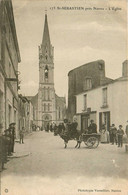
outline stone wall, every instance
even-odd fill
[[[91,62],[87,64],[85,64],[76,68],[72,70],[68,73],[68,119],[72,121],[73,114],[74,116],[76,112],[76,99],[75,95],[76,95],[83,92],[84,90],[84,82],[87,77],[89,77],[90,78],[92,83],[91,87],[94,88],[100,85],[102,80],[104,80],[105,76],[105,63],[103,60],[99,60],[97,61]]]

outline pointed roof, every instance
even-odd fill
[[[44,29],[42,43],[42,45],[47,45],[45,44],[50,45],[51,45],[50,41],[49,28],[48,27],[47,14],[45,14],[45,18]]]

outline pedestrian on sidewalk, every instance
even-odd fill
[[[122,125],[119,125],[119,129],[117,130],[118,142],[118,147],[122,147],[123,145],[123,140],[124,130],[122,129]]]
[[[16,123],[12,123],[9,125],[9,129],[11,137],[11,145],[12,149],[11,147],[11,152],[14,153],[14,147],[16,135],[15,132],[15,127]]]
[[[4,125],[0,124],[0,170],[1,172],[4,168],[5,170],[4,165],[4,164],[8,162],[7,157],[7,152],[6,139],[5,134],[4,136],[2,132],[3,126]]]
[[[113,140],[112,133],[112,126],[110,126],[109,133],[109,140],[112,145]]]
[[[7,129],[4,131],[4,135],[6,142],[7,155],[10,156],[11,154],[11,147],[12,149],[11,143],[11,139],[12,135],[10,135],[10,133],[9,129]]]
[[[20,131],[20,145],[21,143],[24,144],[24,138],[25,128],[23,126],[22,129]]]
[[[117,127],[116,129],[115,124],[112,124],[111,130],[112,134],[111,137],[112,135],[112,145],[114,145],[114,142],[117,146]]]

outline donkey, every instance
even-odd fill
[[[60,137],[64,140],[64,146],[65,144],[64,148],[67,148],[67,145],[70,140],[76,140],[77,142],[76,146],[74,147],[77,148],[78,147],[79,149],[82,141],[81,137],[82,138],[81,134],[82,136],[82,132],[80,131],[73,132],[75,133],[72,135],[71,134],[69,131],[66,131],[64,132],[59,133]]]

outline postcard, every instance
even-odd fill
[[[74,195],[81,194],[102,195],[107,194],[124,195],[128,195],[128,93],[128,67],[127,34],[127,0],[15,0],[0,0],[0,146],[0,176],[1,180],[0,185],[0,195]]]

